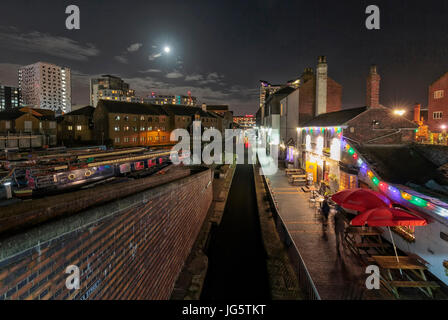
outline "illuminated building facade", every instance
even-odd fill
[[[175,95],[167,94],[165,95],[161,94],[157,94],[153,92],[151,95],[146,98],[142,99],[144,103],[148,103],[160,105],[168,105],[166,104],[172,105],[193,106],[197,106],[198,101],[196,97],[192,96],[190,92],[189,91],[187,95]]]
[[[448,130],[448,72],[447,72],[429,86],[428,99],[428,125],[431,132],[439,133]]]
[[[21,98],[20,92],[19,88],[0,85],[0,111],[7,111],[20,106]]]
[[[237,124],[241,127],[245,129],[250,129],[255,127],[256,125],[256,119],[254,115],[246,115],[242,116],[234,116],[233,118],[233,122]]]
[[[129,102],[140,102],[142,101],[135,96],[135,91],[131,89],[129,85],[120,78],[115,76],[109,75],[104,75],[100,78],[91,79],[90,84],[90,100],[93,107],[97,107],[99,100],[107,100]]]
[[[55,111],[59,110],[66,113],[71,111],[71,72],[69,68],[61,67],[53,64],[41,62],[40,62],[20,68],[18,72],[19,87],[22,97],[23,105],[28,106]]]

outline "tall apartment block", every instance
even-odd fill
[[[61,111],[65,113],[71,112],[71,72],[69,68],[61,67],[53,64],[40,62],[20,68],[18,72],[19,82],[19,88],[21,93],[24,106],[31,106],[37,108],[46,109],[54,111]]]
[[[21,97],[19,88],[0,85],[0,112],[3,111],[8,111],[14,108],[16,108],[20,106],[21,102]]]
[[[109,75],[104,75],[99,78],[91,79],[90,84],[90,102],[93,107],[96,107],[100,99],[101,100],[109,100],[127,102],[141,102],[141,99],[135,97],[135,91],[130,88],[129,84],[125,82],[120,78],[115,76]]]

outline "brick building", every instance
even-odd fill
[[[1,136],[0,148],[21,148],[50,146],[55,146],[57,143],[57,125],[54,111],[43,109],[38,109],[26,107],[9,111],[0,112],[0,135]]]
[[[171,130],[169,118],[169,114],[160,106],[137,103],[119,102],[104,100],[100,100],[93,115],[94,125],[94,138],[98,143],[111,145],[115,147],[127,147],[142,146],[165,145],[170,143],[169,139]]]
[[[448,127],[448,72],[439,78],[429,86],[428,99],[428,123],[430,131],[438,133],[445,131]]]
[[[59,142],[65,145],[72,145],[78,143],[89,143],[93,142],[93,130],[94,126],[93,121],[93,115],[95,108],[91,106],[87,106],[80,109],[73,111],[62,116],[58,122],[58,137]]]
[[[366,102],[367,106],[320,114],[309,121],[301,125],[298,131],[297,138],[298,157],[297,161],[308,173],[312,175],[315,182],[324,181],[332,186],[332,191],[354,187],[358,187],[357,175],[353,170],[340,163],[341,159],[341,146],[345,140],[355,146],[361,147],[383,145],[406,145],[413,142],[418,125],[402,116],[395,115],[392,110],[381,105],[379,101],[380,85],[380,78],[376,66],[372,66],[367,79]]]
[[[165,105],[161,107],[169,116],[169,122],[172,130],[177,129],[185,129],[192,133],[192,125],[193,121],[201,121],[202,125],[202,129],[214,128],[219,129],[219,119],[218,115],[210,112],[204,111],[203,108],[174,105]]]
[[[177,128],[188,129],[191,133],[192,122],[196,120],[202,122],[203,129],[210,128],[218,128],[218,116],[210,112],[205,111],[197,107],[190,107],[174,105],[161,105],[100,100],[93,114],[94,129],[93,130],[94,139],[97,143],[108,144],[118,147],[151,146],[157,146],[172,145],[176,142],[170,142],[170,137],[171,131]]]

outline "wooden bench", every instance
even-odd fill
[[[285,174],[287,174],[299,172],[301,173],[302,171],[302,169],[285,169]]]
[[[291,175],[289,179],[289,182],[294,184],[295,183],[299,182],[303,183],[302,182],[306,183],[307,179],[306,181],[306,175]]]

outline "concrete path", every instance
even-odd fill
[[[364,270],[350,249],[345,247],[340,257],[337,254],[334,227],[334,216],[331,212],[327,222],[315,209],[309,207],[309,201],[310,194],[303,192],[300,187],[294,187],[289,184],[284,171],[279,169],[275,175],[269,177],[278,205],[280,214],[298,249],[306,265],[319,294],[323,300],[332,299],[389,299],[390,295],[384,295],[384,291],[367,290],[365,286],[366,275]]]

